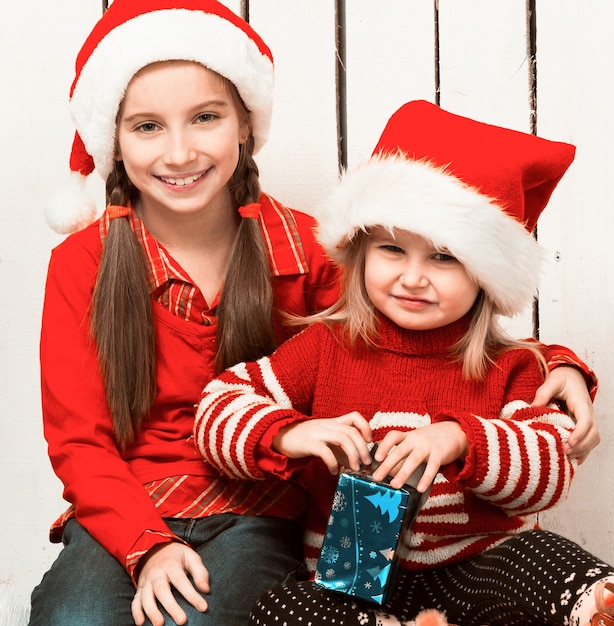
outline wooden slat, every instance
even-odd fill
[[[257,158],[264,189],[286,204],[310,212],[316,199],[336,180],[338,172],[336,117],[335,42],[335,5],[333,1],[305,2],[297,0],[250,0],[250,22],[271,48],[275,60],[276,82],[273,124],[269,141]]]
[[[51,564],[61,546],[49,544],[48,525],[66,505],[62,498],[62,485],[51,469],[42,430],[38,352],[41,312],[49,252],[63,238],[53,233],[44,222],[43,207],[67,182],[69,174],[69,156],[74,130],[68,111],[69,90],[74,74],[75,57],[87,33],[102,12],[100,0],[64,0],[60,2],[34,0],[26,3],[4,4],[0,21],[0,50],[4,91],[0,106],[3,122],[0,132],[0,142],[5,152],[1,174],[3,208],[0,218],[0,289],[7,295],[0,304],[0,474],[4,477],[1,522],[3,530],[0,540],[0,581],[12,586],[27,605],[31,590]],[[5,610],[2,616],[11,621]]]
[[[242,4],[241,0],[220,0],[220,2],[226,6],[231,10],[238,15],[243,16],[242,9]]]
[[[456,113],[473,117],[479,120],[528,132],[530,128],[529,123],[528,72],[525,4],[516,0],[502,0],[495,2],[488,0],[439,0],[439,31],[440,49],[441,105]]]
[[[435,97],[434,33],[434,10],[432,2],[409,2],[405,0],[388,0],[378,3],[375,11],[372,0],[349,0],[346,4],[347,99],[348,164],[353,165],[370,155],[389,117],[403,103],[416,99],[424,99],[433,102]]]
[[[551,268],[540,294],[540,334],[544,340],[561,342],[573,348],[595,368],[602,381],[595,407],[603,442],[579,469],[567,503],[540,517],[545,525],[576,541],[610,563],[614,563],[614,491],[608,482],[612,474],[612,451],[614,443],[614,385],[611,374],[614,369],[614,273],[610,250],[614,223],[613,201],[614,197],[614,157],[611,146],[614,135],[611,76],[614,59],[614,43],[611,33],[614,5],[595,0],[578,3],[573,0],[540,0],[537,7],[537,129],[539,134],[577,145],[576,159],[560,184],[539,224],[539,240],[550,252]]]
[[[484,122],[530,132],[529,66],[527,59],[527,30],[525,4],[516,0],[502,0],[495,2],[488,0],[439,0],[440,103],[443,108]],[[533,307],[528,307],[523,314],[513,319],[503,318],[501,323],[512,335],[526,337],[533,334]]]

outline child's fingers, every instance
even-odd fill
[[[367,444],[371,439],[371,429],[366,419],[359,412],[353,412],[331,419],[339,428],[339,440],[335,442],[331,440],[330,444],[336,444],[342,449],[346,456],[348,461],[348,466],[355,470],[359,470],[361,465],[367,465],[371,463],[371,455]]]
[[[201,612],[205,612],[208,606],[207,602],[195,588],[191,581],[185,576],[173,581],[173,587],[196,609]],[[165,606],[170,615],[172,610],[174,610],[176,615],[181,619],[181,614],[175,606],[176,602],[173,596],[173,602]],[[208,576],[206,579],[201,581],[202,586],[207,592],[209,591]]]
[[[372,436],[371,428],[368,421],[358,412],[354,411],[334,419],[351,426],[357,429],[365,442],[371,442]]]
[[[431,457],[427,463],[426,467],[422,476],[416,488],[421,493],[425,493],[434,480],[441,466],[440,466],[439,462],[433,461]]]
[[[383,453],[387,455],[382,459],[381,463],[372,475],[375,480],[383,480],[388,476],[392,476],[391,487],[400,488],[415,469],[424,459],[418,455],[413,453],[413,448],[407,445],[402,446],[396,445],[388,450],[384,449]],[[376,457],[380,456],[380,447],[377,448]]]
[[[370,453],[366,443],[358,431],[351,431],[340,433],[337,440],[329,440],[329,445],[331,446],[339,464],[350,468],[356,471],[360,469],[362,465],[369,465],[371,461]]]
[[[131,608],[133,618],[136,624],[142,625],[145,621],[145,617],[148,617],[153,626],[163,626],[164,622],[164,617],[158,607],[158,599],[163,603],[177,624],[183,624],[186,616],[179,605],[176,602],[169,588],[168,593],[169,595],[165,597],[164,593],[159,592],[158,598],[151,585],[141,587],[138,587],[132,601]],[[171,602],[165,602],[170,596]],[[174,602],[175,606],[170,606]]]
[[[381,441],[377,445],[377,449],[375,455],[375,459],[379,462],[385,462],[394,448],[407,437],[407,432],[395,431],[389,431]]]
[[[340,464],[337,457],[331,448],[327,445],[322,445],[318,453],[313,454],[322,460],[331,474],[336,476],[339,472],[339,466]]]

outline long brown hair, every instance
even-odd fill
[[[276,346],[273,318],[273,294],[270,265],[262,231],[257,218],[242,218],[236,238],[229,258],[224,285],[217,310],[217,347],[215,363],[215,374],[241,361],[254,360],[272,352]],[[258,200],[260,193],[257,167],[253,157],[253,139],[252,135],[241,147],[239,163],[230,183],[229,188],[237,206],[241,206]]]
[[[321,321],[331,324],[342,323],[348,341],[352,343],[360,339],[370,346],[377,347],[377,311],[368,296],[364,282],[364,272],[368,233],[360,229],[339,251],[339,264],[342,269],[342,293],[337,303],[328,309],[306,318],[294,318],[293,323]],[[462,371],[465,379],[483,380],[497,355],[512,349],[527,349],[534,354],[544,372],[546,368],[545,360],[536,343],[512,338],[499,325],[492,301],[482,288],[479,293],[471,310],[471,321],[468,329],[457,343],[451,347],[451,357],[457,359],[462,365]]]
[[[112,219],[104,244],[92,299],[91,333],[96,343],[100,367],[118,446],[123,450],[134,441],[154,401],[156,390],[155,364],[156,358],[153,306],[149,288],[148,269],[144,251],[136,239],[127,219]],[[218,309],[216,372],[243,360],[251,360],[272,352],[276,346],[272,315],[273,301],[270,266],[262,232],[257,218],[243,218],[229,258],[225,280]],[[259,172],[253,157],[254,140],[250,131],[247,141],[241,146],[238,164],[228,185],[234,208],[257,201],[260,195]],[[107,203],[121,206],[138,201],[138,192],[129,180],[122,162],[116,161],[106,185]],[[233,84],[220,76],[232,98],[241,122],[250,127],[250,114]]]

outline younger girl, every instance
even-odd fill
[[[319,238],[344,271],[341,302],[314,318],[319,320],[266,358],[232,367],[205,387],[194,430],[203,458],[229,476],[262,480],[274,475],[287,479],[296,492],[309,491],[311,497],[306,540],[307,560],[313,571],[331,507],[339,465],[356,469],[371,461],[368,443],[378,442],[376,480],[392,475],[391,486],[400,487],[421,462],[427,465],[418,490],[435,483],[401,550],[403,572],[382,612],[352,598],[302,582],[275,589],[261,601],[251,617],[254,624],[380,625],[410,623],[422,609],[437,609],[462,626],[489,624],[505,626],[614,624],[614,606],[606,607],[614,582],[614,569],[562,537],[534,528],[535,513],[556,505],[567,493],[576,467],[563,450],[574,422],[554,406],[539,408],[529,404],[543,379],[543,359],[536,343],[512,340],[497,326],[496,315],[514,315],[530,303],[537,286],[542,252],[530,234],[558,181],[573,160],[574,147],[455,116],[423,101],[406,104],[391,118],[369,163],[345,177],[320,214]]]
[[[63,482],[70,508],[52,528],[52,541],[62,541],[65,547],[32,596],[31,625],[100,626],[137,624],[244,625],[258,596],[302,567],[302,530],[298,522],[304,499],[276,480],[256,485],[223,479],[197,455],[191,438],[194,406],[204,385],[227,365],[267,354],[292,333],[276,311],[305,315],[330,306],[338,297],[337,274],[313,236],[314,219],[288,209],[261,192],[253,153],[265,143],[271,118],[273,63],[270,51],[249,25],[213,0],[116,0],[91,32],[78,56],[70,106],[78,129],[70,161],[77,186],[95,168],[107,181],[109,207],[98,222],[79,198],[64,199],[48,217],[61,232],[77,231],[53,251],[48,273],[41,338],[42,399],[45,434],[53,467]]]

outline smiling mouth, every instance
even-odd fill
[[[207,172],[200,172],[202,173],[191,176],[182,178],[167,177],[163,176],[159,176],[159,179],[168,184],[176,186],[184,186],[189,185],[195,182],[204,176]]]
[[[425,306],[433,304],[433,302],[427,299],[418,297],[398,296],[394,296],[397,300],[409,306]]]

